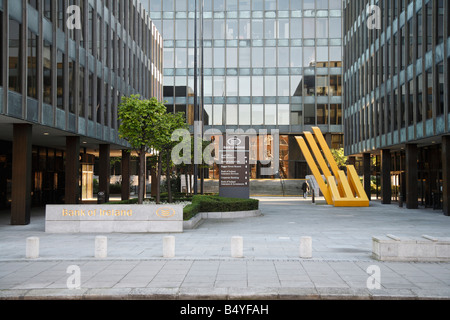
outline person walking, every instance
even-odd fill
[[[307,196],[307,192],[309,191],[309,187],[306,181],[305,181],[302,186],[303,194],[303,196],[306,200]]]

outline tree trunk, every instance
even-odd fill
[[[188,182],[189,184],[188,177],[188,168],[189,167],[185,166],[183,171],[184,171],[185,178],[186,190],[186,195],[190,194],[189,193],[189,186]]]
[[[157,168],[157,189],[156,200],[156,204],[160,204],[160,186],[161,182],[162,166],[162,156],[161,152],[158,153]]]
[[[139,167],[138,188],[138,202],[139,204],[143,204],[144,198],[145,182],[145,146],[142,146],[140,151],[139,154]]]
[[[167,181],[168,199],[168,203],[172,203],[172,195],[171,188],[170,169],[170,155],[169,150],[167,150],[166,157],[166,177]]]

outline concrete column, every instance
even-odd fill
[[[382,149],[381,152],[381,186],[382,204],[391,204],[392,189],[391,188],[391,157],[390,150],[388,149]]]
[[[28,237],[26,241],[26,258],[29,259],[35,259],[39,258],[39,238],[35,237]]]
[[[80,137],[66,137],[66,158],[65,181],[65,204],[78,204],[80,196],[79,184],[80,176]]]
[[[171,236],[167,236],[163,238],[163,257],[166,258],[174,258],[175,256],[175,237]]]
[[[121,173],[122,171],[122,192],[121,197],[122,201],[131,199],[130,198],[130,157],[131,159],[130,152],[127,150],[122,150]]]
[[[234,236],[236,237],[232,237],[231,242],[231,256],[234,258],[243,258],[243,238],[239,236]]]
[[[14,124],[13,129],[13,145],[12,168],[12,190],[11,221],[11,225],[27,225],[30,223],[31,205],[31,192],[32,170],[32,126],[27,124]]]
[[[450,216],[450,136],[442,136],[442,163],[443,185],[443,207],[444,215]]]
[[[417,165],[418,157],[418,149],[416,144],[407,144],[405,149],[406,153],[406,159],[405,157],[406,167],[406,207],[409,209],[418,209],[418,163]]]
[[[110,176],[111,172],[110,155],[110,144],[103,144],[99,146],[100,153],[99,151],[99,192],[104,192],[105,196],[105,201],[108,202],[109,200],[109,196]]]
[[[364,189],[369,200],[371,200],[371,155],[370,153],[366,153],[364,154],[363,155],[363,160],[364,180]]]
[[[305,259],[311,259],[312,257],[312,238],[310,237],[301,237],[300,242],[300,248],[299,250],[300,258]]]
[[[107,258],[107,250],[108,252],[107,245],[107,237],[103,236],[97,236],[95,239],[95,258],[100,259]]]

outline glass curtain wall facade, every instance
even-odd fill
[[[388,204],[391,200],[406,201],[408,207],[415,208],[419,205],[441,209],[447,200],[448,192],[446,175],[449,157],[445,143],[450,132],[449,95],[449,77],[448,72],[450,52],[449,31],[449,2],[444,0],[379,0],[375,1],[344,1],[344,108],[345,150],[347,155],[356,155],[369,154],[378,158],[378,165],[372,166],[372,172],[385,181],[381,194],[384,202]],[[376,5],[379,10],[379,29],[369,27],[377,15],[377,10],[367,10],[368,5]]]
[[[118,135],[117,107],[122,97],[137,93],[144,98],[156,97],[162,101],[162,59],[163,51],[161,35],[140,2],[133,0],[42,0],[38,1],[24,0],[14,1],[0,0],[0,40],[1,44],[0,109],[0,146],[8,146],[0,151],[0,189],[1,193],[0,208],[14,202],[14,170],[31,170],[26,180],[31,182],[31,190],[18,190],[16,194],[22,194],[27,202],[28,194],[33,194],[33,203],[38,204],[64,201],[64,195],[70,193],[65,187],[70,174],[67,165],[70,159],[68,138],[73,139],[75,153],[82,153],[81,165],[93,164],[93,160],[85,161],[99,154],[99,145],[105,145],[114,150],[128,149],[128,145]],[[21,164],[13,159],[16,139],[21,133],[32,146],[28,152],[24,147],[24,160],[33,159],[30,163]],[[75,188],[79,180],[77,176],[79,170],[75,169],[73,179]],[[80,10],[68,11],[69,6],[77,6]]]
[[[280,129],[280,145],[289,144],[288,150],[280,153],[283,178],[305,178],[307,167],[296,144],[294,136],[315,125],[320,127],[339,148],[342,137],[342,77],[341,2],[333,0],[300,1],[296,0],[205,0],[203,11],[203,36],[200,35],[200,5],[202,1],[198,1],[199,32],[198,39],[203,37],[204,51],[204,118],[205,129],[216,128],[224,132],[228,129]],[[145,2],[148,6],[151,18],[163,35],[164,43],[164,97],[170,112],[185,112],[188,123],[192,125],[194,117],[194,70],[195,0],[150,0]],[[252,178],[259,178],[258,171],[254,168]],[[212,170],[209,178],[218,178]],[[199,68],[201,59],[199,50]]]

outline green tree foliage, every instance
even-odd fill
[[[138,201],[141,205],[144,199],[145,181],[145,153],[158,146],[162,143],[164,134],[169,131],[165,126],[166,107],[154,97],[149,100],[140,99],[140,95],[133,95],[129,97],[123,97],[121,103],[118,107],[118,115],[120,122],[119,133],[119,137],[126,140],[134,150],[138,153],[140,166],[139,175],[139,186]]]
[[[342,148],[338,149],[331,149],[331,152],[339,168],[342,169],[346,168],[346,164],[348,159],[349,158],[345,156],[344,149]]]

